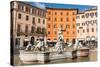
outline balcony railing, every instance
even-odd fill
[[[46,32],[43,33],[43,32],[38,33],[36,32],[31,33],[33,32],[17,32],[17,36],[27,35],[28,36],[46,36]]]

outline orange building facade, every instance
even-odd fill
[[[77,9],[68,9],[54,8],[46,8],[47,10],[46,19],[47,17],[47,26],[46,24],[47,28],[46,26],[47,30],[47,40],[52,41],[53,41],[57,40],[58,30],[60,28],[64,29],[63,30],[63,34],[64,40],[65,43],[69,41],[76,40],[76,21]]]

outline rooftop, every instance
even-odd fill
[[[68,4],[54,3],[50,3],[40,2],[26,1],[20,1],[18,2],[23,2],[31,5],[32,6],[37,7],[41,9],[51,8],[58,9],[78,9],[80,11],[84,11],[89,10],[95,8],[97,8],[97,6],[89,5],[78,5],[72,4]]]

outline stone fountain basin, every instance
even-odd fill
[[[66,58],[70,59],[78,57],[77,56],[77,50],[65,50],[67,51],[63,51],[62,53],[55,52],[57,51],[53,52],[50,52],[50,58],[49,56],[50,60],[62,59],[64,58],[68,59]]]
[[[85,47],[83,47],[78,49],[77,50],[77,56],[80,57],[89,56],[89,48]]]
[[[21,61],[26,63],[27,62],[38,62],[36,61],[42,62],[49,61],[49,52],[44,52],[32,51],[20,50],[20,55],[19,56]]]
[[[30,62],[46,62],[52,60],[66,58],[71,58],[69,59],[74,58],[78,57],[77,56],[77,50],[72,50],[62,51],[64,52],[60,54],[56,51],[54,52],[44,51],[46,52],[41,51],[41,52],[36,51],[32,51],[20,50],[20,56],[19,54],[20,59],[23,63]]]

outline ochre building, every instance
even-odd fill
[[[64,42],[66,42],[71,41],[76,39],[76,21],[77,9],[70,9],[64,8],[66,9],[62,8],[46,8],[47,12],[46,14],[47,22],[47,26],[46,24],[47,28],[47,40],[49,41],[53,41],[57,40],[57,37],[58,33],[57,33],[59,28],[62,28],[63,30]]]

